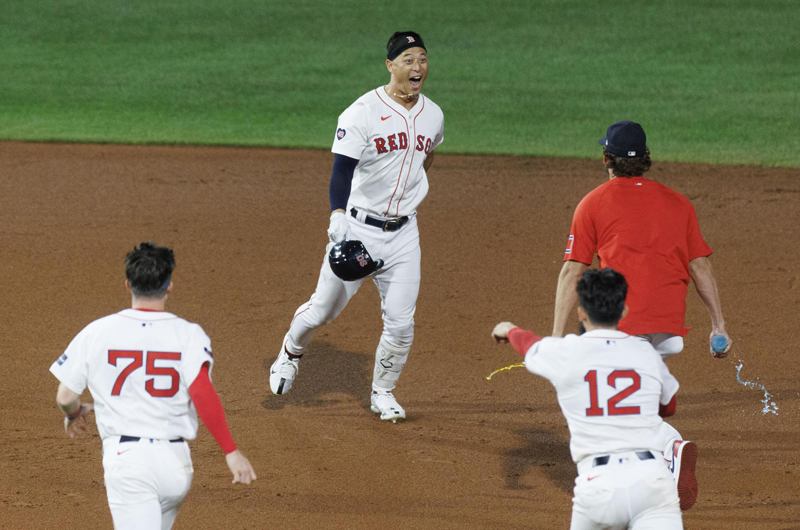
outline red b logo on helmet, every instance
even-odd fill
[[[415,41],[415,39],[411,36],[407,36],[408,42],[409,43],[414,43]]]
[[[367,258],[363,255],[365,254],[362,254],[355,256],[355,258],[361,267],[364,267],[368,265],[368,263]]]

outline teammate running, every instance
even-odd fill
[[[720,335],[726,336],[728,347],[722,352],[710,351],[718,358],[725,357],[733,344],[725,328],[719,293],[709,256],[713,253],[702,237],[694,207],[685,197],[664,185],[641,176],[651,167],[650,152],[647,147],[645,132],[638,123],[623,121],[611,125],[600,142],[604,149],[604,162],[609,180],[588,194],[576,208],[561,273],[558,282],[552,335],[557,338],[564,334],[568,317],[576,301],[575,285],[597,252],[600,266],[613,268],[625,276],[630,286],[628,301],[630,312],[620,323],[620,330],[648,341],[665,358],[683,351],[683,338],[690,328],[684,328],[687,288],[690,278],[711,315],[711,336]]]
[[[130,292],[133,307],[94,321],[81,331],[49,370],[60,380],[56,402],[65,415],[64,425],[68,436],[73,437],[86,430],[86,414],[95,409],[98,430],[103,442],[103,462],[108,500],[115,529],[170,529],[191,484],[193,469],[187,440],[196,438],[198,413],[224,452],[235,483],[249,484],[257,477],[248,459],[239,451],[230,434],[221,402],[210,380],[213,359],[210,341],[201,327],[165,311],[166,301],[173,288],[171,277],[175,264],[172,250],[144,242],[125,256],[126,286]],[[88,385],[95,405],[80,402],[80,396]]]
[[[383,267],[372,276],[381,297],[383,332],[377,348],[372,383],[371,408],[383,420],[395,421],[405,418],[405,411],[397,402],[392,392],[408,358],[414,335],[414,316],[419,289],[421,257],[416,209],[428,192],[427,170],[431,167],[435,148],[443,141],[443,116],[441,108],[420,93],[428,74],[427,48],[417,32],[396,32],[388,41],[386,65],[391,77],[389,84],[366,93],[341,114],[332,148],[335,156],[330,184],[330,225],[328,231],[329,242],[316,289],[310,300],[298,308],[270,371],[270,386],[273,393],[284,394],[289,391],[298,372],[299,361],[317,329],[336,319],[364,280],[344,281],[334,274],[326,256],[332,245],[347,240],[360,240],[371,255],[383,261]]]
[[[626,305],[627,283],[622,275],[610,269],[585,271],[577,286],[579,321],[586,331],[581,335],[541,338],[508,322],[498,323],[491,334],[499,342],[510,342],[517,351],[525,356],[525,365],[528,370],[549,380],[555,388],[559,404],[568,424],[571,455],[579,470],[574,493],[571,530],[615,528],[672,530],[683,528],[679,502],[694,502],[698,493],[694,471],[695,453],[684,452],[674,462],[676,470],[680,472],[677,489],[672,475],[661,458],[662,440],[676,432],[661,419],[675,413],[678,383],[652,346],[617,329],[617,323],[629,312]]]

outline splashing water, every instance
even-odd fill
[[[488,376],[487,375],[486,380],[491,380],[493,376],[499,372],[512,369],[518,367],[523,367],[525,366],[524,362],[519,362],[499,369],[494,371]]]
[[[774,401],[772,401],[772,396],[766,389],[763,384],[759,383],[757,377],[755,382],[747,381],[743,381],[740,376],[740,373],[743,366],[743,362],[740,358],[736,367],[736,375],[737,381],[744,386],[753,389],[761,389],[764,393],[764,399],[760,401],[764,404],[764,408],[761,410],[763,416],[770,413],[778,415],[778,407]]]

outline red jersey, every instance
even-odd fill
[[[596,252],[601,268],[609,267],[624,275],[629,285],[627,304],[629,308],[628,316],[620,322],[618,329],[632,335],[664,332],[684,336],[691,329],[684,327],[687,288],[690,280],[689,263],[693,259],[709,256],[712,252],[702,237],[694,207],[684,196],[657,182],[641,177],[626,178],[617,177],[601,185],[587,195],[577,207],[573,219],[564,261],[577,261],[590,266]]]

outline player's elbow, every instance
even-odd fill
[[[700,257],[689,261],[690,276],[695,283],[712,275],[713,271],[710,260],[706,257]]]
[[[577,261],[566,261],[562,267],[560,275],[560,280],[563,282],[572,282],[576,284],[585,270],[588,268],[587,265]]]

